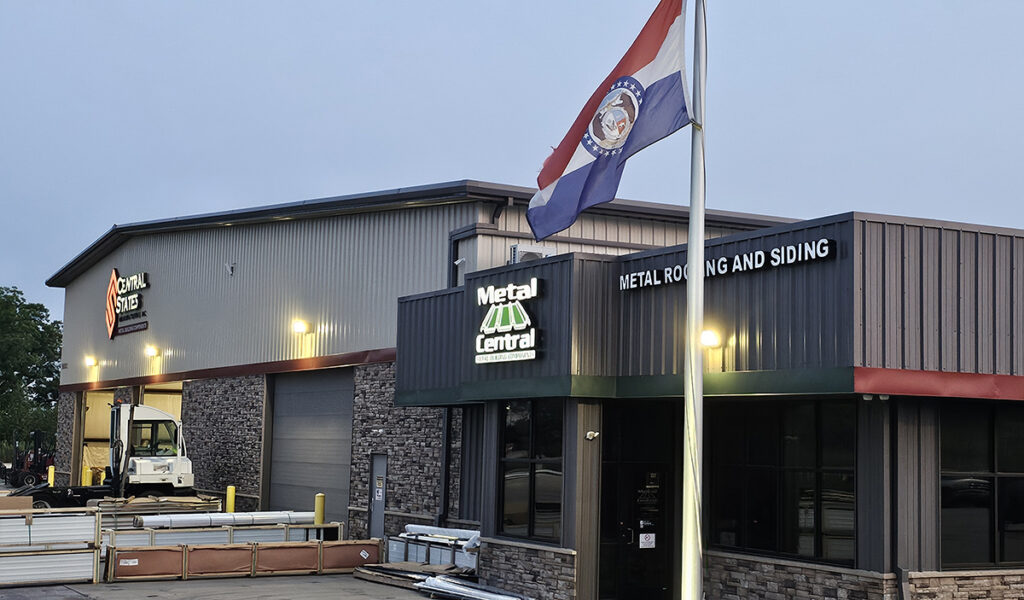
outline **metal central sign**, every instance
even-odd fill
[[[528,283],[519,285],[512,283],[502,287],[490,286],[477,288],[477,307],[488,307],[475,340],[475,364],[521,361],[535,359],[538,340],[538,332],[524,304],[538,297],[538,279],[534,277]]]

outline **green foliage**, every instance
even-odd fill
[[[41,304],[26,302],[23,293],[17,288],[0,286],[0,458],[8,462],[11,457],[11,442],[16,439],[25,444],[30,431],[43,430],[51,433],[56,430],[56,401],[58,396],[60,356],[62,337],[62,325],[60,321],[51,321],[48,310]]]

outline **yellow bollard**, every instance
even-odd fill
[[[314,525],[321,525],[324,523],[325,503],[325,493],[317,493],[315,497],[314,515]]]
[[[91,486],[93,482],[93,474],[91,469],[85,468],[82,472],[82,486]]]
[[[47,481],[49,486],[52,487],[54,486],[55,476],[55,468],[53,465],[49,465],[47,471]]]
[[[235,513],[235,498],[236,488],[232,485],[228,485],[226,492],[226,509],[225,509],[227,513]]]

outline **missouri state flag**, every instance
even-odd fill
[[[538,177],[539,190],[530,201],[527,216],[535,238],[540,240],[571,226],[583,210],[614,198],[626,160],[638,151],[689,124],[688,99],[683,61],[684,0],[662,0],[630,48],[590,98],[562,141],[545,161]]]

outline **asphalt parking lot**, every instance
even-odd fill
[[[289,599],[316,600],[395,600],[422,599],[428,597],[417,592],[356,579],[351,575],[324,575],[320,576],[292,576],[174,581],[129,582],[105,584],[82,584],[13,588],[0,588],[0,600],[76,600],[91,599],[114,600],[160,599],[242,600],[257,599],[266,600]]]

